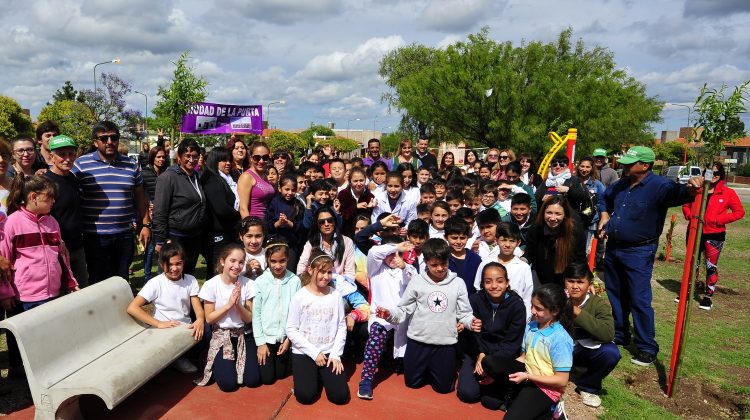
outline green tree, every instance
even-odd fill
[[[304,150],[313,149],[317,141],[313,138],[316,136],[320,136],[333,137],[336,135],[334,131],[326,126],[320,125],[311,125],[310,128],[303,131],[299,134],[299,138],[302,140],[303,144],[297,146],[297,149]]]
[[[59,102],[65,100],[75,100],[80,102],[84,102],[84,97],[73,87],[72,82],[68,80],[64,84],[61,89],[58,89],[53,95],[53,103]],[[49,101],[46,105],[50,105]]]
[[[645,143],[653,140],[650,124],[660,120],[661,104],[655,98],[646,96],[644,85],[617,68],[612,52],[602,47],[587,49],[582,40],[572,43],[572,29],[563,31],[555,43],[530,42],[515,46],[510,42],[499,43],[489,38],[487,27],[479,32],[442,50],[411,45],[391,52],[381,62],[381,74],[394,92],[384,96],[385,101],[438,132],[442,140],[464,139],[488,146],[504,146],[541,155],[550,147],[547,132],[565,133],[569,127],[579,128],[578,153],[588,154],[595,146],[617,149],[624,143]],[[414,65],[406,62],[415,55],[425,60]]]
[[[359,142],[355,140],[343,137],[334,137],[318,142],[322,145],[330,144],[334,150],[342,152],[349,152],[361,149],[361,146]]]
[[[207,94],[208,83],[205,77],[196,75],[193,68],[188,65],[189,51],[184,51],[176,62],[171,83],[167,86],[159,86],[158,93],[159,98],[153,112],[159,120],[166,122],[169,126],[164,128],[170,132],[173,139],[181,124],[183,117],[195,103],[205,101]]]
[[[20,135],[32,135],[32,123],[30,118],[23,111],[19,103],[15,100],[9,97],[0,95],[0,138],[10,139]]]
[[[79,149],[83,149],[87,148],[91,141],[91,127],[98,121],[96,116],[89,106],[83,103],[70,99],[65,99],[56,101],[52,104],[44,107],[40,112],[38,119],[40,121],[53,121],[60,127],[61,133],[65,134],[71,137],[78,143]]]
[[[303,142],[300,136],[296,134],[279,130],[272,130],[269,136],[268,143],[271,149],[274,150],[282,148],[292,152],[298,152],[303,150]]]
[[[699,138],[704,144],[703,163],[707,165],[725,149],[725,143],[733,144],[737,138],[745,136],[744,125],[740,119],[739,114],[746,112],[747,91],[750,79],[742,84],[735,87],[731,95],[725,98],[726,85],[722,84],[720,89],[709,88],[707,84],[703,86],[694,106],[694,111],[697,116],[694,121],[694,128],[704,128]]]
[[[403,139],[408,138],[413,138],[400,131],[389,133],[381,136],[380,141],[381,153],[383,154],[394,155],[398,149],[399,144]]]
[[[658,143],[653,146],[653,149],[657,160],[661,160],[665,162],[666,166],[671,166],[682,165],[685,157],[685,145],[678,142],[667,142],[665,143]],[[695,161],[696,157],[696,152],[688,147],[687,161]]]

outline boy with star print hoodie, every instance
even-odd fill
[[[397,307],[392,309],[386,308],[377,308],[377,316],[396,325],[411,316],[407,332],[408,339],[404,359],[404,376],[407,387],[416,388],[429,382],[435,391],[441,393],[451,393],[455,382],[456,364],[456,346],[459,330],[464,328],[479,331],[481,327],[481,321],[473,317],[465,282],[448,269],[450,250],[448,243],[438,237],[426,241],[422,248],[426,269],[420,275],[409,282]]]

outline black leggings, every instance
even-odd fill
[[[255,387],[260,386],[261,382],[255,343],[251,334],[245,336],[246,354],[244,373],[242,383],[238,384],[236,364],[236,360],[225,360],[221,348],[218,352],[214,361],[213,370],[213,376],[219,388],[225,392],[231,392],[237,390],[240,386]],[[237,354],[238,337],[231,338],[232,344],[235,350],[235,357]]]
[[[282,343],[277,343],[275,344],[266,344],[268,348],[269,352],[264,365],[260,365],[260,376],[261,380],[264,385],[270,385],[276,382],[276,380],[284,379],[290,375],[292,366],[290,359],[291,347],[282,355],[278,356],[277,352]]]
[[[513,359],[502,357],[487,356],[482,361],[482,366],[485,373],[493,378],[499,386],[506,385],[514,395],[512,402],[504,417],[505,420],[548,418],[551,413],[551,409],[555,402],[551,399],[532,381],[524,382],[520,384],[516,384],[508,380],[508,376],[513,373],[526,371],[525,364]]]
[[[347,382],[347,376],[345,372],[338,374],[334,374],[331,367],[325,366],[321,367],[317,366],[314,360],[306,355],[292,354],[292,358],[294,385],[294,393],[298,402],[302,404],[312,404],[318,400],[323,387],[325,388],[327,397],[329,401],[340,406],[350,401],[350,394]]]

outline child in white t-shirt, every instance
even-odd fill
[[[252,300],[255,294],[254,281],[240,275],[245,263],[245,252],[243,246],[236,244],[229,244],[222,250],[217,267],[222,272],[205,282],[198,296],[204,301],[206,321],[211,327],[212,333],[203,378],[196,383],[202,386],[207,384],[212,375],[221,390],[227,392],[235,391],[239,385],[253,387],[259,386],[261,382],[259,366],[257,358],[257,348],[250,329],[245,328],[252,320]],[[225,354],[225,346],[229,346],[231,350],[230,354]]]
[[[314,249],[311,254],[305,272],[300,275],[303,286],[293,297],[290,305],[286,328],[286,333],[292,344],[292,367],[295,399],[302,404],[313,404],[319,397],[324,386],[328,400],[333,403],[339,405],[347,403],[351,399],[341,359],[346,339],[346,327],[343,297],[330,284],[332,279],[333,259],[322,250]]]
[[[127,311],[130,315],[139,321],[156,328],[169,328],[185,325],[192,330],[192,334],[196,341],[200,341],[204,332],[204,312],[198,296],[199,286],[195,276],[183,274],[184,260],[184,249],[177,243],[168,243],[163,246],[159,256],[159,263],[164,273],[150,279],[128,306]],[[196,366],[191,363],[187,357],[183,357],[174,362],[174,367],[182,373],[192,373],[197,371]],[[142,307],[151,302],[154,307],[153,315],[147,312]],[[191,321],[190,313],[191,305],[196,317],[195,323]]]

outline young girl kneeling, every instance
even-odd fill
[[[128,306],[127,311],[131,316],[144,323],[156,328],[169,328],[185,325],[190,329],[195,340],[200,341],[203,336],[205,322],[203,308],[198,297],[199,287],[197,280],[194,276],[183,274],[185,256],[182,247],[175,243],[168,243],[163,246],[159,255],[159,264],[164,273],[150,279]],[[174,367],[182,373],[192,373],[198,370],[185,356],[174,362]],[[143,306],[152,302],[154,306],[154,316],[144,310]],[[191,323],[190,312],[191,305],[196,316],[196,321]]]
[[[255,294],[254,281],[240,275],[245,263],[245,251],[241,245],[228,244],[221,253],[216,267],[219,274],[205,282],[198,296],[204,301],[204,309],[207,323],[211,325],[212,333],[203,377],[196,384],[202,386],[207,385],[212,376],[221,390],[227,392],[235,391],[239,385],[254,387],[261,383],[255,345],[251,331],[246,331],[245,325],[252,322],[252,300]]]
[[[329,285],[332,279],[333,261],[323,250],[315,249],[311,254],[307,268],[301,276],[303,287],[295,295],[291,302],[286,329],[287,335],[292,343],[292,360],[294,383],[294,393],[297,401],[303,404],[311,404],[319,398],[322,387],[325,387],[327,397],[330,402],[341,405],[347,403],[350,398],[347,380],[341,360],[346,338],[346,328],[343,298]]]
[[[266,247],[266,257],[268,269],[261,274],[255,282],[256,292],[254,299],[253,322],[253,332],[256,345],[262,383],[266,385],[273,384],[276,380],[288,377],[291,373],[291,364],[289,354],[290,340],[286,335],[286,327],[290,304],[293,297],[301,286],[300,279],[287,268],[290,251],[289,244],[279,241],[269,243]]]
[[[568,382],[573,360],[573,342],[568,331],[572,330],[573,312],[564,290],[558,285],[549,283],[541,286],[532,295],[532,312],[533,320],[527,325],[521,348],[522,354],[517,358],[484,358],[481,363],[483,371],[492,378],[496,378],[500,385],[509,387],[510,394],[514,395],[505,415],[506,420],[537,418],[551,413],[552,408],[558,403]]]

